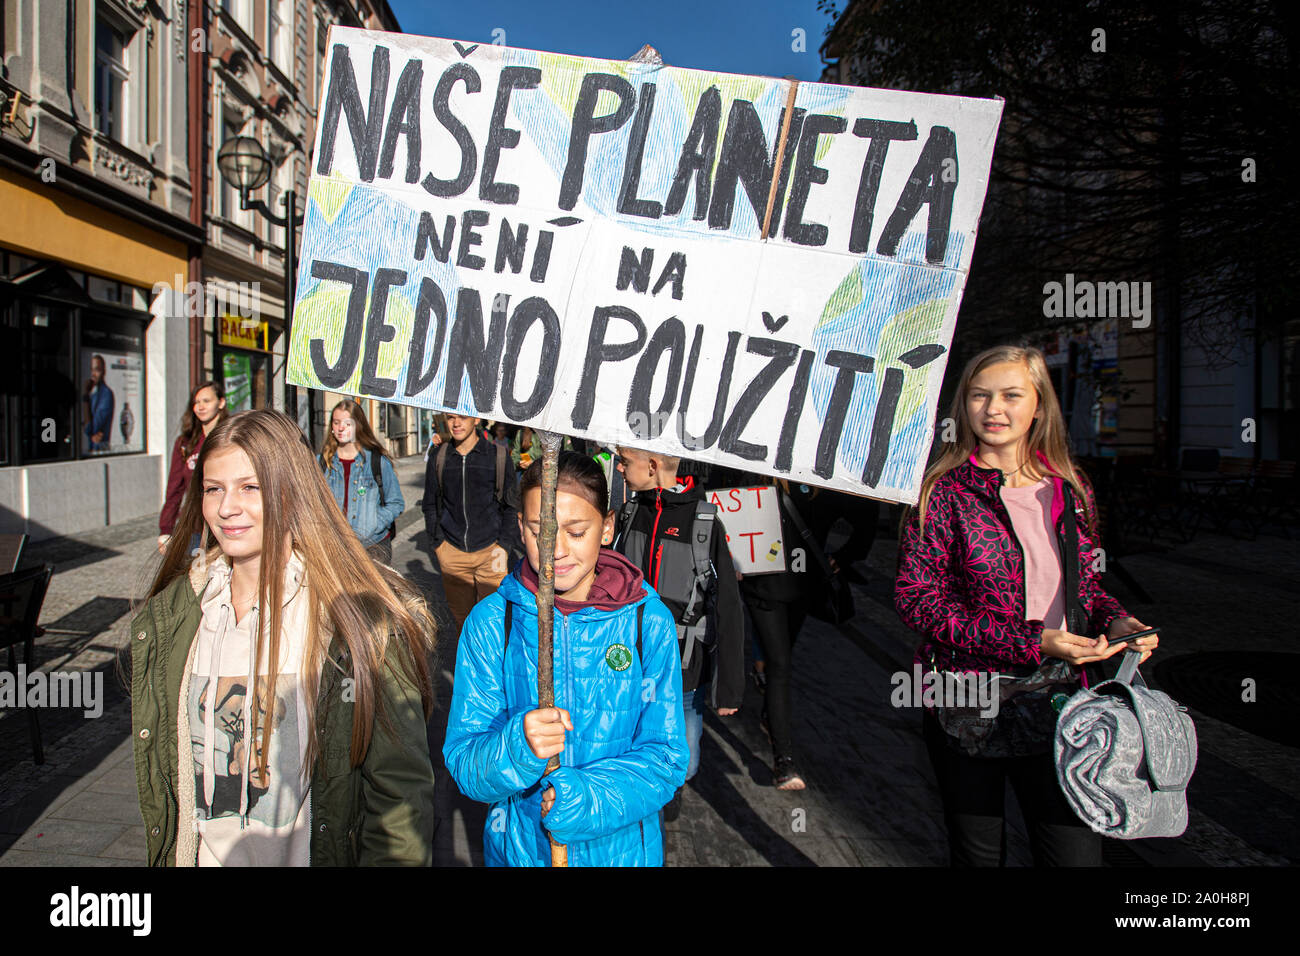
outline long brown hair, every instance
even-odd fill
[[[418,686],[427,719],[433,704],[428,658],[434,647],[434,625],[423,598],[396,572],[372,560],[345,520],[300,429],[288,416],[273,410],[254,410],[234,414],[210,433],[202,448],[172,537],[148,595],[152,598],[191,569],[190,537],[202,531],[209,540],[201,506],[205,464],[211,455],[235,447],[245,452],[254,468],[262,496],[262,546],[257,588],[258,604],[270,612],[259,624],[254,673],[261,673],[260,661],[268,661],[268,687],[275,687],[280,656],[283,582],[290,556],[284,544],[302,556],[309,599],[308,635],[301,671],[305,687],[319,688],[322,666],[338,666],[327,656],[332,637],[344,644],[352,665],[354,711],[350,752],[353,766],[359,765],[368,750],[376,716],[387,725],[378,685],[386,667]],[[317,696],[307,694],[307,719],[311,731],[304,769],[312,766],[320,751]],[[269,735],[272,707],[263,708],[260,731]],[[222,560],[219,546],[197,556],[198,561]],[[265,774],[268,747],[258,757],[259,772]]]
[[[360,403],[351,399],[343,399],[335,405],[330,414],[330,423],[322,448],[321,457],[327,468],[331,466],[339,444],[332,431],[333,413],[340,409],[345,410],[353,420],[355,428],[354,441],[372,453],[387,456],[386,450],[374,433]]]
[[[190,394],[187,406],[181,420],[180,429],[182,455],[187,458],[195,449],[203,432],[203,425],[194,414],[193,407],[199,392],[206,388],[211,388],[216,396],[219,403],[226,398],[223,386],[215,381],[207,380],[197,385]],[[229,414],[228,406],[220,405],[214,428],[226,420]]]
[[[1026,459],[1041,467],[1040,453],[1046,460],[1046,471],[1068,482],[1085,511],[1087,521],[1091,526],[1093,518],[1088,509],[1084,475],[1075,467],[1069,452],[1064,421],[1042,351],[1035,348],[1008,345],[990,348],[973,357],[963,371],[952,400],[950,415],[956,426],[955,440],[948,443],[939,458],[928,468],[922,483],[917,507],[919,522],[923,526],[930,496],[938,479],[970,459],[978,444],[967,413],[967,400],[972,379],[989,366],[1006,363],[1018,363],[1024,367],[1036,392],[1041,415],[1031,423],[1025,446]]]

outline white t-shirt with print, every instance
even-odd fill
[[[214,561],[201,601],[202,615],[192,660],[188,702],[195,783],[195,817],[199,839],[198,866],[308,866],[310,861],[310,782],[302,773],[308,738],[306,706],[300,675],[306,639],[306,588],[302,586],[303,566],[296,553],[286,568],[279,671],[273,695],[266,695],[267,662],[258,663],[258,700],[274,699],[268,738],[256,738],[248,751],[249,729],[263,723],[255,708],[265,705],[246,699],[254,644],[253,626],[264,618],[260,608],[248,612],[236,623],[230,596],[229,567],[224,558]],[[257,772],[261,747],[269,747],[266,775]]]

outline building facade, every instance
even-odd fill
[[[164,288],[188,280],[191,253],[201,241],[188,151],[186,3],[143,0],[76,0],[66,3],[1,0],[0,19],[0,333],[3,337],[0,407],[0,532],[27,532],[34,539],[99,527],[158,510],[171,432],[188,399],[188,328],[184,317],[170,315]]]
[[[1167,207],[1143,196],[1155,211],[1140,227],[1112,228],[1107,221],[1080,221],[1062,201],[1064,193],[1038,187],[1025,160],[1060,161],[1057,155],[1036,154],[1022,145],[999,159],[1010,185],[993,182],[985,202],[977,255],[953,346],[968,354],[1012,337],[1043,348],[1069,425],[1072,447],[1078,455],[1141,458],[1172,467],[1192,458],[1203,462],[1218,457],[1291,462],[1300,457],[1300,318],[1268,312],[1259,292],[1228,284],[1228,275],[1201,275],[1199,284],[1186,274],[1168,271],[1169,249],[1198,237],[1179,231],[1176,199]],[[884,43],[871,20],[878,6],[867,0],[850,0],[829,31],[821,49],[824,83],[882,85],[865,72],[874,43]],[[1031,283],[1028,269],[994,269],[997,284],[982,288],[1013,308],[1024,334],[1009,335],[995,323],[980,324],[980,296],[973,290],[981,269],[998,262],[999,242],[1009,236],[1008,249],[1031,226],[1031,213],[1059,209],[1058,230],[1040,232],[1043,268]],[[1112,168],[1073,170],[1068,190],[1116,188],[1116,195],[1136,195],[1174,174],[1153,160],[1154,131],[1137,125],[1129,154]],[[1044,304],[1048,283],[1072,282],[1077,277],[1083,285],[1144,285],[1148,302],[1143,316],[1104,311],[1068,312],[1071,320],[1050,318]],[[1066,261],[1110,261],[1104,275],[1045,265],[1067,247]],[[1132,252],[1133,274],[1117,274],[1112,255],[1117,244]],[[1015,112],[1004,111],[1000,142],[1016,141]],[[1250,263],[1252,252],[1243,250],[1234,264]],[[1242,293],[1227,300],[1216,284]],[[991,201],[998,188],[1002,209]],[[1149,174],[1140,184],[1135,169]],[[958,87],[933,92],[963,93]]]
[[[270,159],[270,182],[247,197],[277,216],[303,211],[329,27],[336,24],[397,32],[399,26],[384,0],[329,2],[322,0],[0,0],[0,353],[0,524],[0,532],[26,532],[34,539],[89,530],[158,512],[175,435],[195,384],[211,379],[225,386],[231,409],[296,407],[300,423],[318,448],[335,396],[285,387],[284,372],[288,232],[245,203],[221,175],[216,161],[222,145],[236,135],[255,138]],[[374,422],[396,456],[417,451],[418,416],[413,409],[371,403]]]

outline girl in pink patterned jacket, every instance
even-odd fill
[[[900,618],[923,636],[916,659],[923,668],[977,675],[998,707],[973,711],[954,698],[924,712],[924,736],[942,796],[953,865],[999,865],[1005,862],[1004,790],[1009,780],[1026,821],[1036,865],[1100,865],[1101,839],[1076,818],[1059,791],[1052,759],[1052,694],[1075,690],[1084,664],[1101,661],[1131,646],[1145,661],[1157,644],[1155,635],[1108,645],[1106,641],[1146,629],[1101,587],[1096,562],[1095,507],[1089,486],[1069,458],[1062,416],[1042,354],[1031,348],[997,347],[977,355],[964,370],[951,406],[958,436],[926,474],[917,507],[905,518],[894,599]]]

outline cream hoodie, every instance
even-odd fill
[[[193,817],[193,833],[178,837],[177,865],[260,865],[265,866],[310,865],[310,809],[309,776],[303,772],[308,730],[300,672],[307,640],[308,595],[302,558],[295,552],[285,569],[279,675],[273,695],[266,694],[266,661],[253,674],[255,629],[266,627],[264,610],[256,605],[236,624],[230,591],[230,564],[218,550],[207,554],[206,580],[200,592],[201,621],[189,658],[178,704],[178,742],[191,741],[192,764],[181,763],[179,796],[182,818]],[[274,708],[267,739],[248,740],[255,721],[253,708],[258,697]],[[269,748],[266,777],[257,774],[257,755],[261,747]],[[191,580],[206,573],[195,567]],[[260,695],[246,692],[259,685]]]

